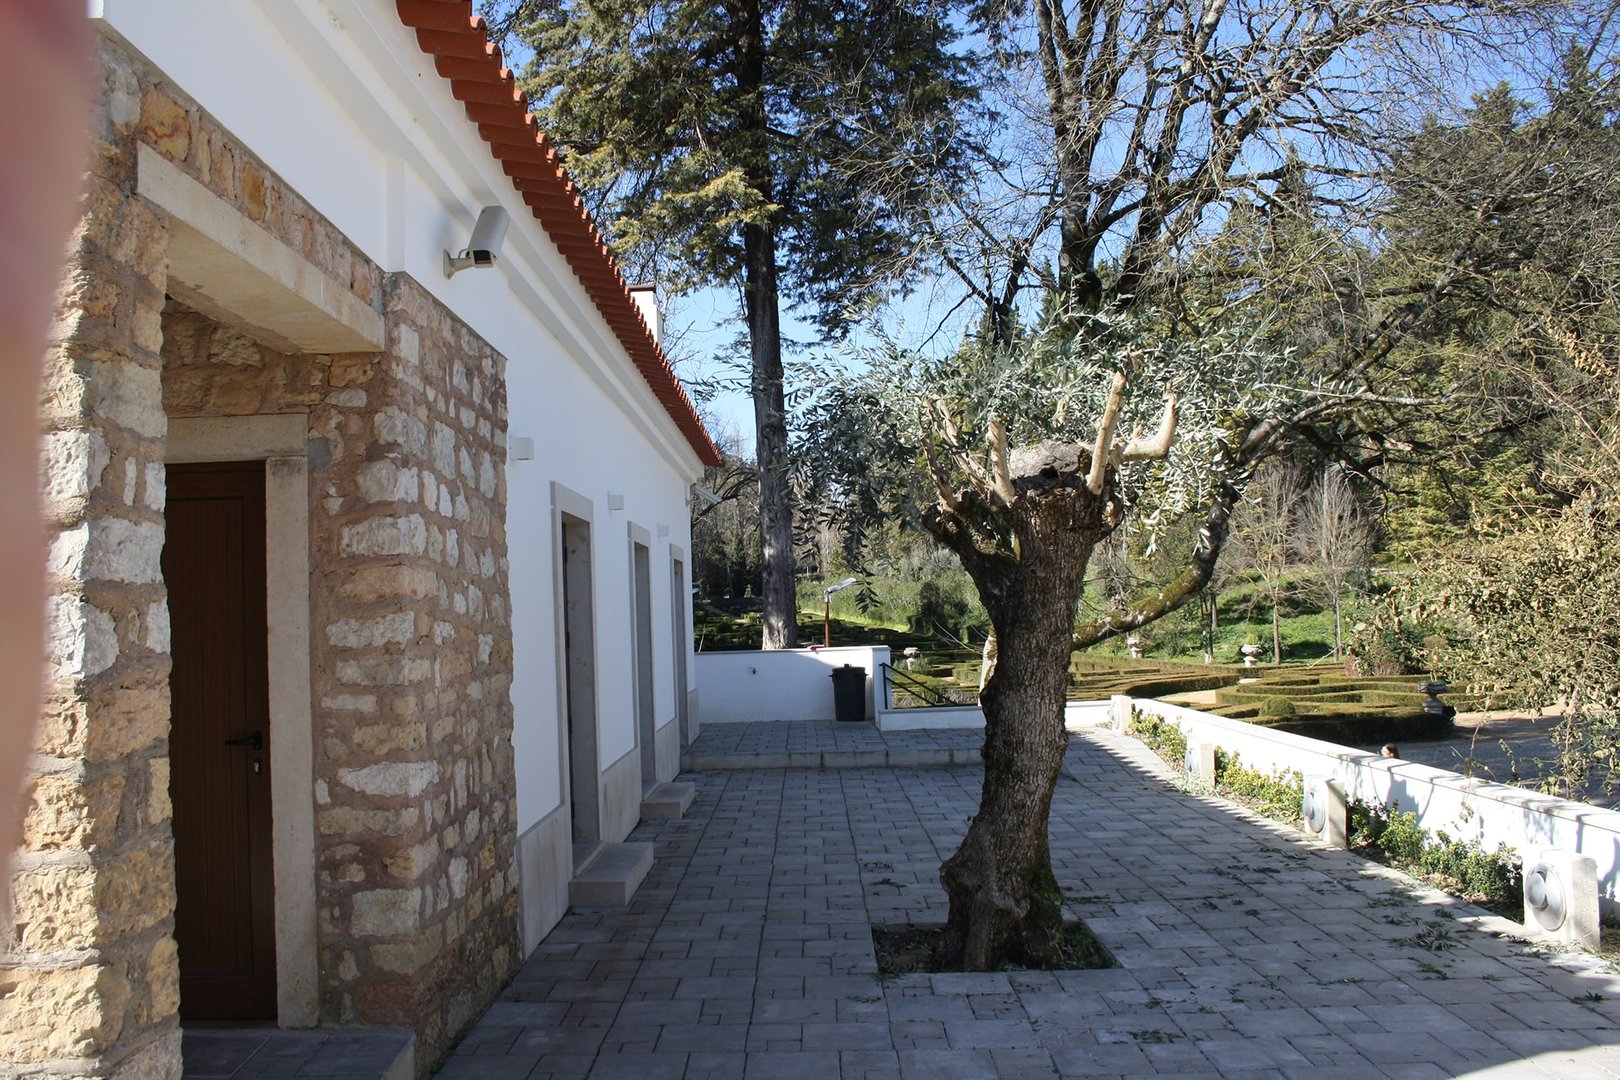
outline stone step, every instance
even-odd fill
[[[954,748],[914,748],[772,752],[756,753],[688,753],[682,756],[681,769],[686,772],[783,768],[839,769],[846,768],[898,768],[982,766],[983,760],[979,746]]]
[[[654,860],[654,844],[645,842],[631,843],[606,843],[598,845],[593,855],[581,866],[577,867],[569,888],[570,905],[577,907],[621,907],[627,904],[650,870]]]
[[[689,783],[663,782],[655,785],[645,792],[641,801],[640,816],[645,821],[681,819],[693,801],[695,794],[695,786]]]
[[[415,1080],[415,1035],[408,1030],[382,1028],[356,1029],[334,1028],[294,1029],[186,1027],[182,1031],[183,1075],[189,1080],[246,1076],[313,1076],[352,1077],[356,1080]]]

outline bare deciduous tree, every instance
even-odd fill
[[[1299,501],[1302,485],[1298,469],[1290,463],[1278,461],[1263,467],[1248,488],[1245,501],[1235,516],[1230,555],[1234,564],[1253,573],[1256,579],[1255,597],[1268,601],[1271,616],[1273,663],[1281,664],[1280,606],[1293,587],[1288,572],[1293,568],[1295,553],[1295,511]]]
[[[1332,609],[1334,622],[1333,654],[1336,659],[1342,655],[1342,606],[1347,588],[1356,575],[1366,570],[1374,548],[1374,530],[1357,497],[1354,488],[1341,469],[1329,466],[1323,470],[1294,513],[1293,547],[1302,567],[1311,574],[1321,595],[1327,599]]]

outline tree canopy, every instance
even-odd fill
[[[677,291],[699,285],[735,287],[748,334],[763,551],[764,645],[771,648],[796,645],[792,515],[788,482],[780,297],[808,309],[826,334],[841,333],[854,309],[894,282],[914,192],[867,184],[872,169],[852,168],[868,150],[860,133],[904,113],[906,151],[948,171],[956,158],[957,116],[973,102],[974,88],[945,11],[927,2],[805,4],[751,0],[712,4],[680,0],[513,0],[496,6],[496,18],[534,52],[520,80],[577,181],[585,188],[615,248]]]

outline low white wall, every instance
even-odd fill
[[[875,716],[873,688],[879,665],[890,662],[888,646],[790,650],[698,653],[695,658],[695,674],[702,724],[833,719],[835,715],[832,670],[848,664],[866,669],[865,718]]]
[[[954,706],[933,706],[895,709],[886,708],[878,710],[877,723],[880,730],[983,729],[985,721],[981,708],[975,704]],[[1069,701],[1065,707],[1065,727],[1070,730],[1107,724],[1110,719],[1110,703],[1106,701]]]
[[[1443,832],[1455,840],[1478,840],[1487,852],[1502,844],[1532,859],[1543,848],[1562,848],[1596,859],[1601,906],[1606,914],[1620,914],[1620,812],[1466,777],[1453,772],[1373,754],[1156,701],[1117,696],[1110,701],[1111,717],[1117,730],[1124,730],[1132,707],[1176,723],[1187,735],[1190,744],[1206,742],[1240,756],[1243,766],[1265,772],[1296,770],[1306,776],[1330,776],[1342,782],[1348,798],[1416,813],[1420,826],[1430,833]]]

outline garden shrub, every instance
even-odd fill
[[[1187,749],[1187,737],[1179,726],[1156,715],[1133,709],[1128,729],[1129,733],[1135,736],[1167,762],[1178,768],[1183,764]]]
[[[1517,914],[1522,903],[1522,866],[1519,857],[1503,843],[1493,852],[1485,852],[1478,840],[1457,841],[1441,830],[1431,837],[1419,826],[1415,812],[1392,811],[1355,800],[1349,806],[1351,847],[1360,853],[1426,879],[1504,913]]]
[[[1300,817],[1303,795],[1303,777],[1297,770],[1268,775],[1243,766],[1238,754],[1229,754],[1217,747],[1215,754],[1215,793],[1240,803],[1273,820],[1297,823]]]
[[[1299,711],[1291,699],[1284,697],[1273,697],[1261,702],[1259,709],[1259,717],[1284,717],[1296,715]]]

